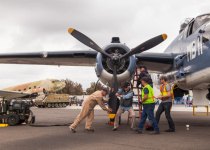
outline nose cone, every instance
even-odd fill
[[[59,90],[63,89],[66,85],[66,83],[64,82],[60,82],[59,85],[60,83]]]
[[[63,88],[67,85],[66,84],[65,82],[62,82],[62,86]]]
[[[54,86],[54,90],[57,91],[62,90],[66,85],[66,83],[64,82],[58,82],[60,83],[56,83]]]

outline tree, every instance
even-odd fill
[[[62,79],[61,81],[66,83],[66,86],[61,90],[56,93],[62,94],[66,93],[64,94],[77,95],[83,95],[83,91],[82,86],[80,83],[74,82],[69,79],[64,79],[66,80]]]
[[[95,82],[92,82],[90,87],[86,89],[86,93],[89,95],[93,93],[95,89],[95,85],[96,86],[96,90],[100,90],[104,87],[103,86],[100,82],[97,83],[97,87]]]

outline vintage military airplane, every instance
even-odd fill
[[[16,98],[19,97],[34,96],[38,96],[38,94],[43,94],[43,92],[56,92],[64,88],[66,84],[64,83],[66,82],[62,82],[57,79],[46,79],[44,80],[43,80],[27,83],[10,87],[0,90],[0,96],[10,98],[10,99],[16,97]],[[12,96],[9,96],[10,95]]]
[[[196,18],[182,24],[181,27],[180,33],[176,39],[171,43],[164,53],[154,53],[144,52],[159,44],[167,38],[167,35],[163,34],[153,38],[141,44],[135,48],[130,50],[126,45],[120,43],[119,38],[113,38],[111,44],[106,45],[103,49],[100,47],[88,37],[76,30],[71,28],[68,30],[70,34],[81,42],[94,50],[82,51],[68,51],[46,52],[20,53],[12,53],[0,54],[0,63],[13,64],[27,64],[50,65],[85,66],[95,66],[96,76],[105,84],[111,86],[114,90],[110,101],[110,105],[113,109],[113,113],[116,113],[117,107],[116,108],[117,99],[114,95],[116,92],[118,87],[122,85],[125,81],[131,80],[137,66],[146,65],[150,71],[157,72],[156,76],[156,80],[160,74],[165,74],[169,79],[169,83],[176,83],[176,91],[187,92],[184,90],[193,90],[194,102],[197,101],[197,105],[206,101],[206,97],[210,99],[209,89],[210,91],[210,78],[209,74],[210,70],[210,63],[208,63],[210,52],[210,41],[209,43],[210,35],[210,14],[206,14],[196,17]],[[156,85],[159,84],[157,79]],[[175,95],[178,92],[174,92]]]

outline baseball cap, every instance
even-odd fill
[[[140,69],[143,68],[146,70],[147,70],[147,67],[145,66],[141,66]]]
[[[103,87],[102,90],[106,92],[107,94],[108,92],[107,88]]]
[[[123,88],[125,88],[131,85],[129,82],[125,82],[123,86]]]

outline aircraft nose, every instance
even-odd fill
[[[66,85],[66,83],[64,82],[62,82],[62,87],[65,87]]]

